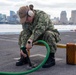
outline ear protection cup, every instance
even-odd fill
[[[34,12],[31,10],[30,9],[27,13],[27,15],[32,16],[30,17],[34,16]]]

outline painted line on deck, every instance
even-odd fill
[[[36,54],[29,56],[32,57],[37,57],[35,56],[45,57],[45,55],[41,54]],[[62,58],[55,58],[56,61],[64,60]],[[19,58],[14,58],[14,60],[19,60],[21,58],[17,57]]]
[[[18,42],[18,40],[6,39],[4,39],[0,38],[0,40],[5,41],[16,42]]]

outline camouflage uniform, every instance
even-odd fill
[[[49,17],[45,12],[37,10],[35,10],[35,16],[33,22],[31,24],[25,23],[23,26],[22,24],[23,30],[20,34],[19,39],[19,43],[20,47],[26,45],[28,39],[32,39],[34,41],[39,40],[43,40],[47,42],[50,47],[52,53],[55,53],[56,49],[56,43],[59,42],[60,38],[59,37],[59,33],[55,28],[54,30],[54,26],[53,26],[51,21]]]

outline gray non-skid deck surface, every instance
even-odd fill
[[[21,66],[19,67],[15,66],[15,64],[17,60],[18,57],[19,59],[19,48],[17,42],[18,44],[18,34],[14,35],[0,35],[0,73],[1,71],[4,72],[2,71],[8,72],[6,71],[11,72],[19,72],[26,71],[27,69],[27,65]],[[56,61],[56,65],[50,68],[43,69],[43,68],[40,69],[35,72],[28,74],[29,75],[76,75],[76,65],[70,65],[66,64],[66,49],[64,49],[58,48],[56,54],[55,53],[56,58],[55,56]],[[46,53],[46,48],[44,47],[38,46],[34,46],[31,50],[31,57],[30,57],[33,62],[38,63],[39,63],[43,60]],[[71,42],[76,43],[76,32],[61,32],[60,37],[61,37],[61,41],[58,43],[63,43],[65,44]]]

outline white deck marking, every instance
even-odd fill
[[[41,54],[33,54],[35,55],[31,55],[30,57],[41,56],[41,57],[45,57],[45,55]],[[56,61],[64,60],[62,58],[55,58]],[[18,57],[19,58],[14,58],[14,60],[18,60],[20,58]]]
[[[7,41],[14,42],[18,42],[18,40],[6,39],[2,38],[4,39],[0,38],[0,40]]]

